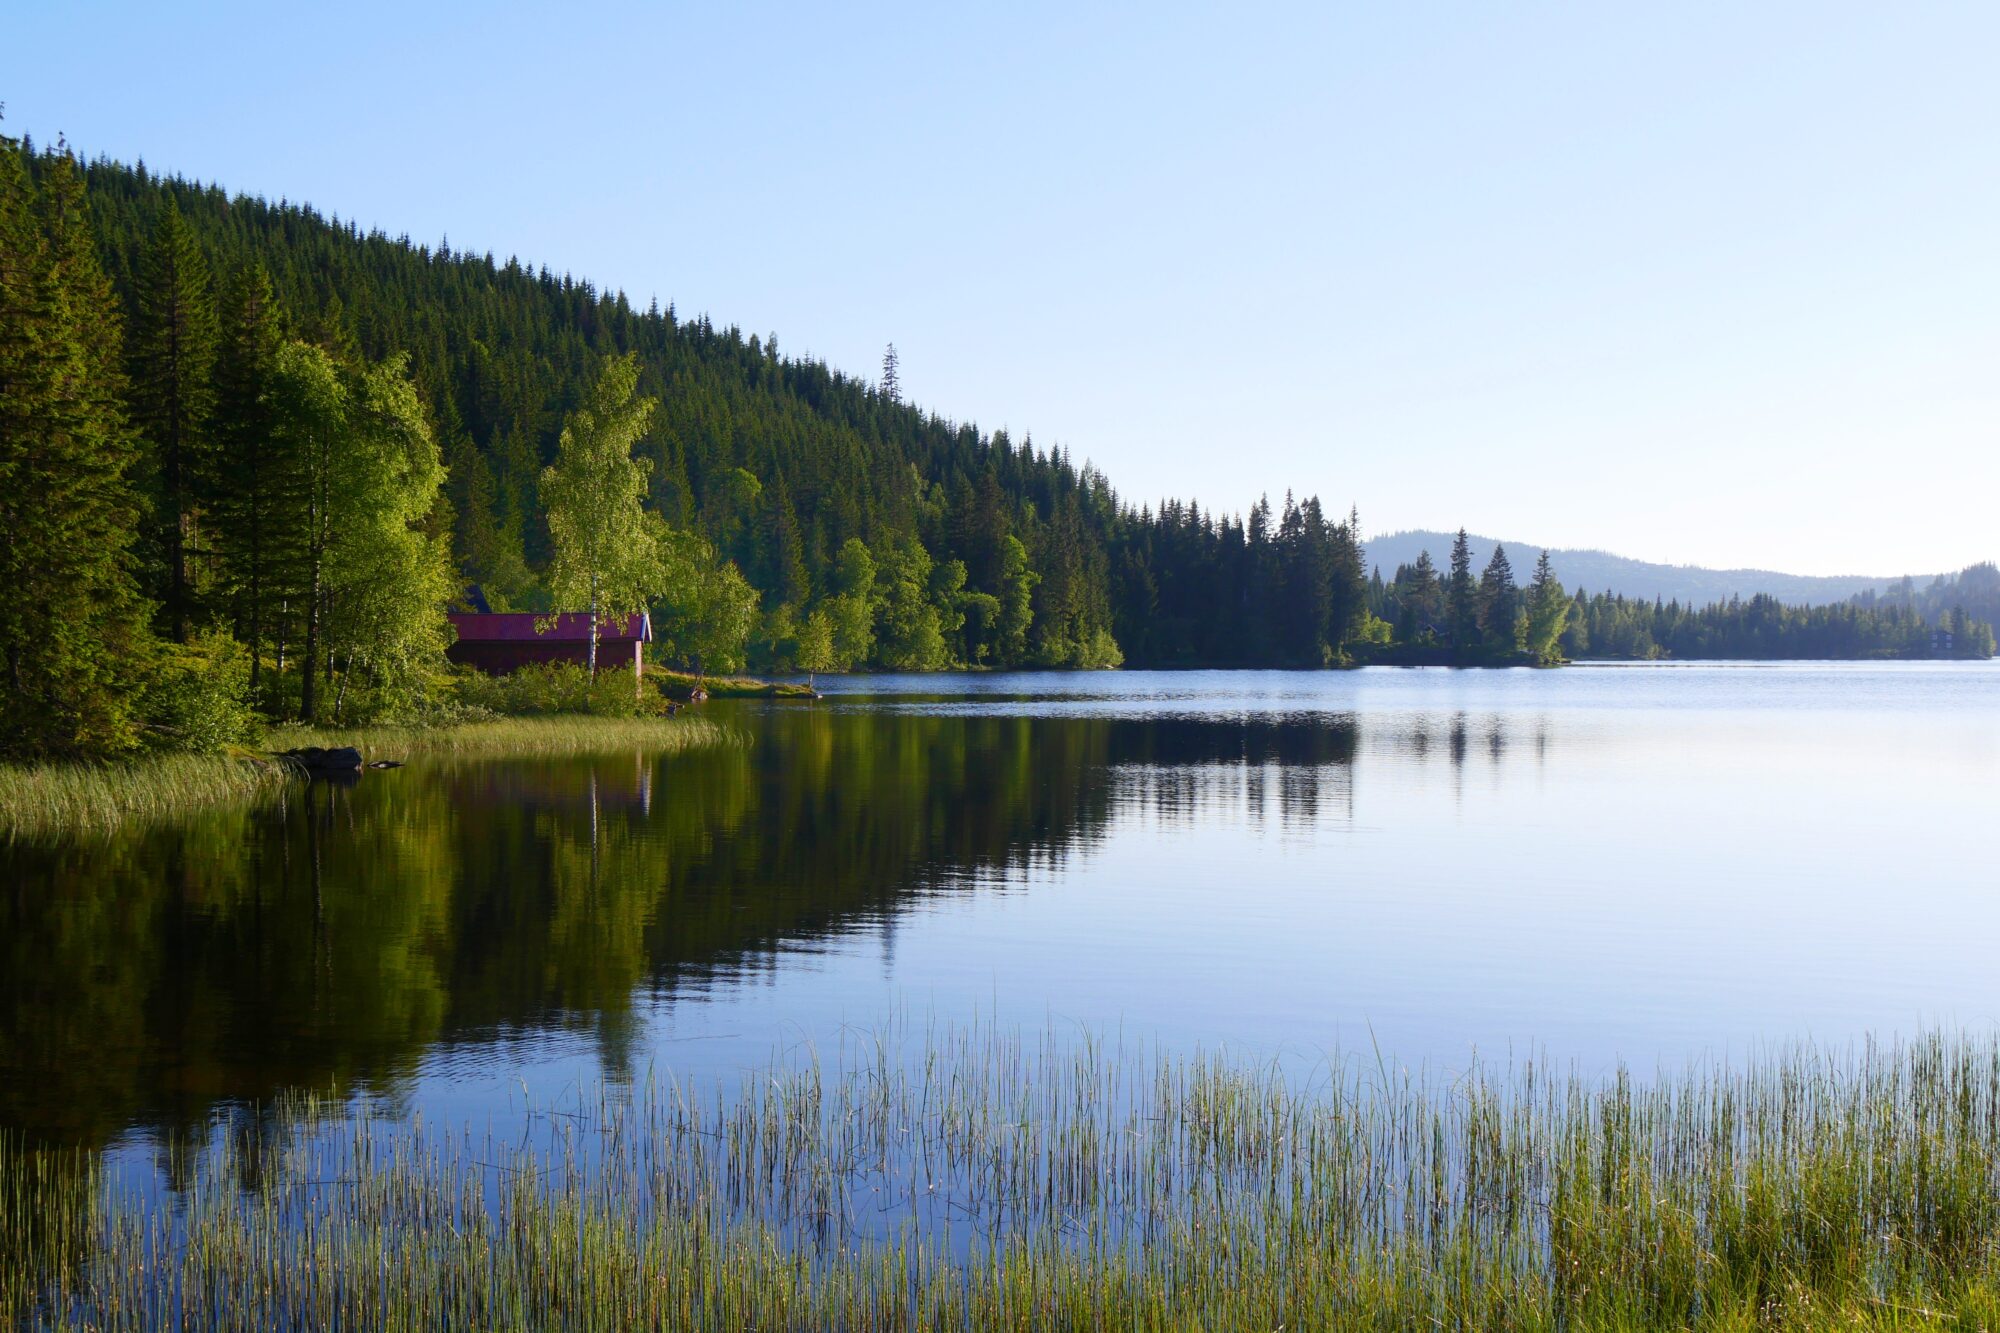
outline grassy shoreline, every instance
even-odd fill
[[[744,676],[709,676],[649,665],[646,669],[646,678],[654,682],[670,699],[687,700],[696,687],[702,688],[710,698],[789,698],[812,699],[816,694],[804,681],[783,681]]]
[[[1301,1091],[1271,1067],[1166,1057],[1044,1035],[1036,1042],[981,1031],[934,1033],[913,1053],[862,1042],[851,1065],[774,1065],[725,1094],[652,1079],[530,1112],[541,1133],[404,1125],[401,1133],[312,1098],[292,1100],[182,1164],[168,1196],[116,1184],[89,1155],[0,1152],[1,1322],[105,1329],[182,1322],[203,1327],[1104,1328],[1854,1329],[1993,1329],[2000,1309],[2000,1046],[1994,1039],[1936,1036],[1851,1053],[1796,1047],[1736,1069],[1699,1068],[1649,1084],[1522,1067],[1429,1080],[1368,1061],[1326,1069]]]
[[[222,804],[254,800],[282,789],[297,774],[269,757],[274,751],[311,746],[355,746],[367,760],[443,759],[468,760],[570,756],[638,748],[658,753],[722,743],[727,733],[718,725],[702,718],[613,718],[579,715],[503,718],[438,726],[317,727],[277,726],[267,731],[265,751],[214,755],[161,755],[114,762],[0,765],[0,841],[101,835],[126,827],[169,820]]]

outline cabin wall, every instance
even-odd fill
[[[468,665],[489,674],[507,674],[529,665],[557,663],[589,664],[588,644],[565,641],[539,642],[500,641],[496,642],[475,642],[457,641],[448,648],[447,657],[451,661]]]

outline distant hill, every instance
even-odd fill
[[[1620,593],[1633,598],[1676,600],[1697,605],[1766,593],[1790,604],[1809,605],[1843,601],[1865,592],[1883,590],[1894,580],[1875,576],[1809,576],[1754,569],[1717,569],[1646,562],[1595,550],[1548,548],[1556,575],[1569,590]],[[1442,572],[1447,567],[1455,533],[1409,531],[1374,537],[1366,542],[1366,561],[1390,580],[1399,565],[1414,562],[1425,549]],[[1517,576],[1525,580],[1542,548],[1532,543],[1509,540],[1504,541]],[[1492,537],[1468,534],[1475,572],[1483,568],[1497,542]],[[1918,580],[1918,584],[1929,583],[1929,575]]]

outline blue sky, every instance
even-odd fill
[[[909,396],[947,416],[1067,445],[1136,501],[1177,494],[1230,510],[1289,487],[1362,512],[1367,529],[1467,526],[1506,538],[1704,564],[1760,564],[1809,573],[1933,571],[2000,554],[2000,6],[1933,4],[998,6],[201,6],[40,3],[10,13],[0,67],[7,130],[295,200],[401,234],[530,260],[781,339],[781,348],[871,375],[893,339]]]

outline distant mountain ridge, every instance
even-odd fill
[[[1764,593],[1792,605],[1816,605],[1844,601],[1870,590],[1882,591],[1898,580],[1878,575],[1811,576],[1756,569],[1718,569],[1647,562],[1592,549],[1548,548],[1555,574],[1569,591],[1608,592],[1646,600],[1660,599],[1698,605]],[[1399,565],[1413,563],[1426,549],[1441,572],[1447,568],[1455,533],[1415,530],[1374,537],[1365,542],[1365,560],[1390,580]],[[1496,544],[1505,544],[1517,576],[1525,578],[1543,548],[1535,544],[1468,534],[1475,573],[1484,568]],[[1916,577],[1919,585],[1930,582],[1930,574]]]

